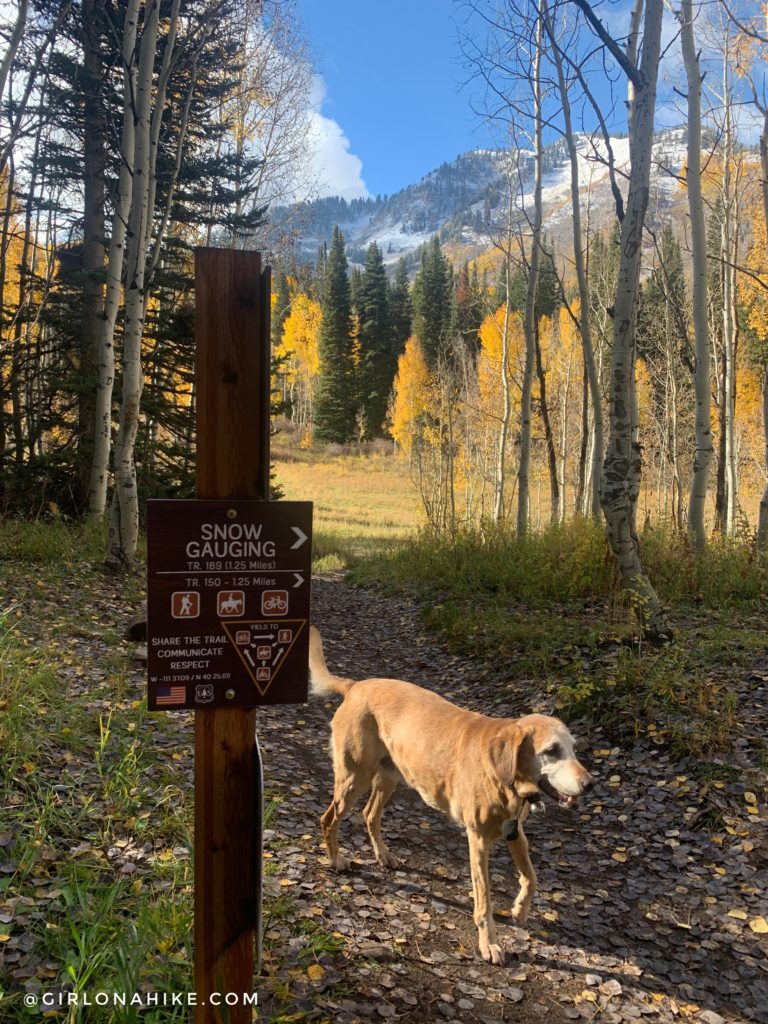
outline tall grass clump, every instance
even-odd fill
[[[71,523],[60,516],[30,521],[11,519],[0,520],[0,560],[12,560],[16,562],[42,564],[49,566],[84,561],[95,563],[103,559],[106,548],[106,529],[103,524],[82,520]]]
[[[702,554],[694,551],[686,537],[662,526],[645,530],[642,539],[644,566],[663,600],[673,607],[677,640],[661,649],[645,644],[633,624],[614,560],[600,525],[582,519],[519,539],[505,529],[484,529],[444,538],[425,532],[355,567],[354,579],[409,595],[422,604],[426,625],[440,632],[454,650],[481,658],[497,683],[489,703],[503,706],[511,694],[530,695],[532,682],[550,694],[557,712],[567,719],[587,718],[615,737],[648,733],[681,753],[704,757],[730,749],[736,717],[735,687],[764,646],[763,609],[768,600],[768,567],[755,556],[753,544],[716,538]]]
[[[644,563],[647,572],[661,598],[667,603],[694,602],[714,607],[730,604],[761,602],[768,600],[768,562],[758,557],[752,538],[713,537],[705,549],[699,552],[693,548],[687,535],[667,525],[645,528],[641,540]]]
[[[459,533],[451,537],[423,531],[402,543],[374,556],[356,568],[354,577],[360,582],[374,582],[396,590],[407,589],[420,599],[458,598],[490,594],[539,608],[609,593],[615,582],[615,571],[602,529],[586,519],[553,526],[546,531],[519,539],[506,527],[488,527]]]
[[[40,738],[35,735],[35,726],[47,712],[48,705],[59,690],[56,674],[43,656],[33,657],[18,643],[13,631],[16,609],[10,605],[0,610],[0,781],[11,774],[17,764],[37,753]]]
[[[490,593],[535,608],[585,601],[611,601],[620,596],[618,573],[602,525],[582,518],[519,538],[505,526],[464,531],[450,537],[425,530],[373,556],[355,568],[354,578],[360,583],[375,583],[394,590],[407,590],[420,600],[457,599]],[[645,569],[663,600],[669,603],[690,602],[718,607],[724,603],[761,602],[768,597],[768,563],[758,559],[751,541],[715,537],[703,552],[694,551],[686,535],[662,525],[646,529],[640,539]]]

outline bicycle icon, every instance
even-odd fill
[[[284,590],[276,591],[263,591],[261,598],[261,611],[264,616],[282,616],[287,614],[288,610],[288,591]]]

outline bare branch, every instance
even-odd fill
[[[636,64],[630,59],[606,29],[602,22],[595,14],[587,0],[574,0],[575,4],[581,11],[600,39],[622,69],[629,80],[638,88],[644,87],[644,79]]]

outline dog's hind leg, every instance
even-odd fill
[[[397,857],[390,852],[382,837],[381,830],[381,818],[383,810],[397,786],[398,780],[389,775],[378,771],[373,780],[372,792],[363,812],[363,816],[366,823],[377,861],[382,867],[397,868],[400,863]]]
[[[342,818],[352,810],[359,797],[368,787],[370,780],[346,774],[341,780],[336,780],[333,800],[328,808],[321,817],[321,825],[331,865],[335,870],[347,870],[350,866],[350,861],[339,852],[338,835],[338,829]]]
[[[490,843],[470,827],[467,831],[469,843],[469,853],[474,899],[474,920],[477,927],[480,952],[483,959],[501,967],[504,962],[504,954],[498,939],[493,914],[490,886],[489,863]]]
[[[511,911],[513,919],[518,926],[524,926],[527,920],[531,905],[537,886],[537,877],[528,853],[528,842],[520,824],[516,839],[507,842],[507,846],[519,876],[520,891]]]

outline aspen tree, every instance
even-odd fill
[[[670,630],[658,597],[643,568],[635,522],[635,512],[639,479],[639,447],[634,435],[637,428],[635,381],[635,330],[644,224],[648,205],[656,91],[660,57],[664,0],[646,0],[639,62],[621,49],[609,35],[586,0],[575,0],[586,18],[627,76],[629,83],[628,123],[630,132],[630,174],[625,216],[621,225],[619,270],[614,307],[614,324],[609,413],[610,430],[601,483],[601,502],[607,524],[609,541],[616,558],[632,607],[645,634],[657,638],[670,635]],[[633,13],[631,41],[638,23],[643,0],[639,0]]]
[[[588,507],[590,517],[597,521],[600,517],[600,483],[604,444],[603,410],[589,314],[590,301],[581,218],[581,206],[578,153],[572,122],[568,84],[565,76],[562,56],[548,8],[544,7],[544,24],[549,38],[552,56],[555,65],[563,115],[564,133],[568,149],[570,165],[570,182],[574,264],[578,288],[580,312],[578,322],[584,354],[584,365],[593,415],[590,484]]]
[[[539,274],[542,220],[542,164],[543,142],[542,79],[541,72],[543,21],[540,12],[537,8],[536,17],[535,42],[532,85],[533,93],[534,140],[534,156],[533,217],[531,225],[531,246],[524,316],[524,330],[526,349],[522,392],[520,421],[521,425],[519,466],[517,476],[518,490],[517,513],[517,535],[522,537],[527,533],[529,522],[529,481],[531,438],[531,402],[535,361],[536,300]]]
[[[112,436],[112,398],[115,374],[114,334],[121,300],[125,238],[133,191],[134,119],[132,99],[136,92],[137,80],[136,48],[141,0],[129,0],[124,16],[122,38],[123,113],[121,140],[121,159],[117,193],[111,227],[107,264],[107,278],[102,331],[95,357],[98,369],[94,410],[94,436],[89,494],[89,514],[93,519],[101,520],[106,508]]]
[[[694,544],[700,551],[706,545],[705,510],[708,487],[709,469],[713,452],[711,421],[710,343],[708,325],[707,248],[701,180],[701,69],[695,43],[693,0],[682,0],[678,17],[681,27],[681,44],[687,80],[687,158],[686,181],[691,232],[692,264],[692,300],[695,347],[694,375],[696,412],[693,468],[688,505],[688,528]]]

